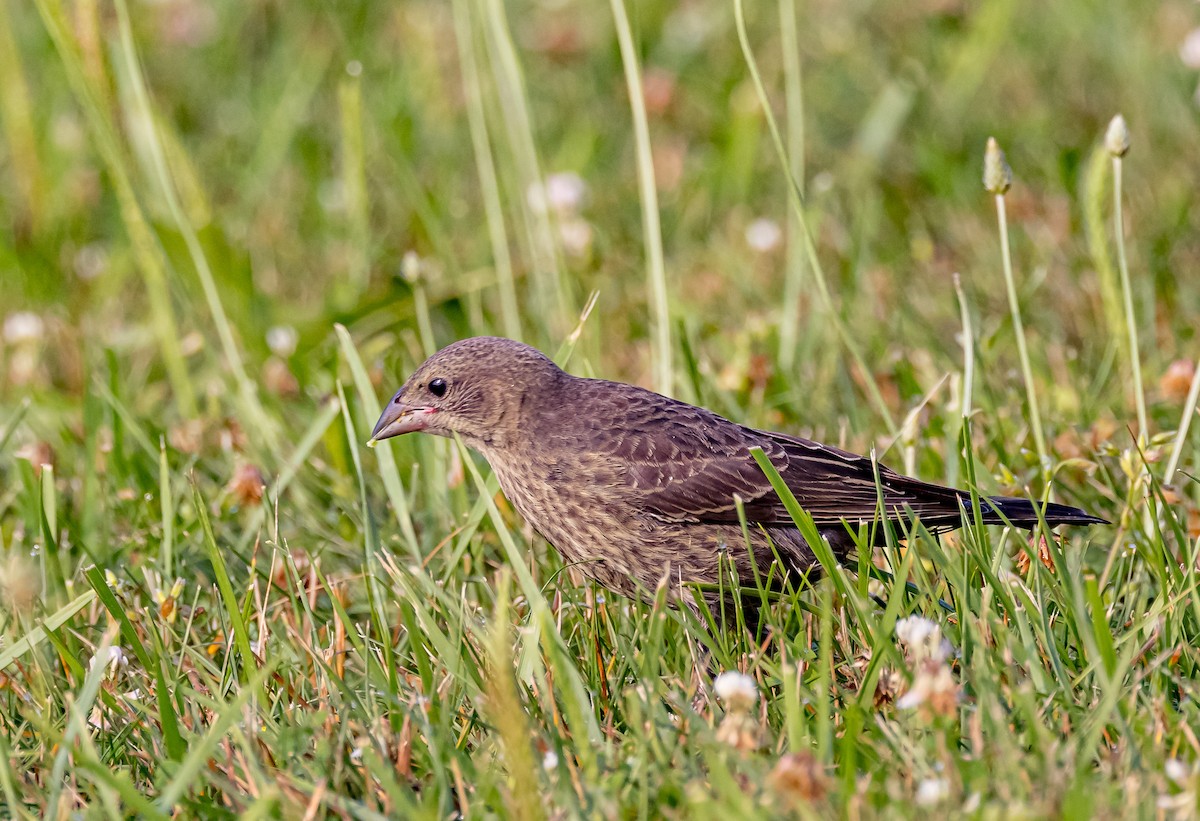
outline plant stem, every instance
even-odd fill
[[[512,259],[506,231],[497,173],[490,143],[482,93],[482,82],[475,54],[475,44],[469,11],[465,6],[467,0],[456,0],[453,4],[459,57],[467,105],[468,123],[471,136],[500,295],[502,325],[505,335],[514,339],[521,339],[522,334]]]
[[[888,436],[898,436],[898,427],[871,371],[841,316],[834,310],[831,296],[804,211],[804,195],[792,173],[787,151],[775,118],[750,44],[746,28],[743,0],[734,0],[735,21],[740,45],[765,116],[779,160],[785,171],[790,203],[802,230],[807,262],[812,271],[822,306],[845,348],[860,372],[865,390],[886,425]]]
[[[644,239],[647,256],[647,275],[650,287],[653,316],[651,322],[653,328],[655,385],[657,391],[666,395],[671,395],[673,378],[670,319],[659,211],[647,118],[635,46],[624,0],[610,0],[629,94],[634,126]]]
[[[805,139],[802,77],[796,16],[796,0],[779,0],[781,44],[784,74],[788,147],[791,174],[803,194],[805,175]],[[779,355],[780,369],[789,374],[795,362],[799,335],[800,305],[806,272],[802,230],[797,214],[790,212],[787,223],[787,251],[783,306],[780,320],[779,339]]]
[[[1178,466],[1190,426],[1191,419],[1195,414],[1198,400],[1200,400],[1200,360],[1198,362],[1184,407],[1171,456],[1164,475],[1163,482],[1169,484]]]
[[[1123,233],[1122,196],[1122,178],[1123,162],[1121,156],[1113,156],[1114,231],[1118,254],[1119,269],[1125,312],[1131,367],[1135,393],[1139,436],[1144,441],[1148,441],[1149,433],[1144,389],[1140,364],[1140,349]]]
[[[1022,318],[1012,268],[1006,213],[1005,196],[1001,192],[995,195],[1001,244],[1003,268],[1007,292],[1029,408],[1030,425],[1033,433],[1041,472],[1045,481],[1050,481],[1050,464],[1040,415],[1032,369],[1030,364]]]

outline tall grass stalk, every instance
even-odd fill
[[[802,195],[805,191],[805,123],[803,103],[803,82],[800,54],[796,4],[795,0],[779,0],[780,29],[787,125],[787,143],[791,175]],[[783,303],[780,319],[779,342],[779,363],[781,371],[790,374],[795,363],[799,338],[800,304],[806,277],[803,229],[798,215],[789,208],[787,222],[787,248]]]
[[[498,283],[502,325],[505,335],[514,339],[521,339],[522,332],[512,259],[509,247],[502,202],[483,101],[482,81],[476,58],[476,42],[467,0],[452,0],[459,60],[467,106],[468,123]]]
[[[8,3],[0,3],[0,120],[9,155],[9,170],[16,182],[18,207],[24,212],[22,216],[30,233],[37,234],[43,221],[43,211],[46,192],[43,165],[39,154],[29,90],[12,26],[12,18]]]
[[[208,260],[194,227],[185,214],[167,164],[162,142],[137,55],[126,0],[115,0],[120,40],[119,55],[125,63],[137,110],[136,115],[144,122],[147,147],[158,184],[174,225],[182,237],[193,266],[200,281],[207,305],[213,320],[227,365],[233,374],[247,422],[262,439],[261,446],[269,450],[276,441],[275,429],[268,419],[259,401],[255,384],[247,373]]]
[[[346,263],[348,276],[340,285],[337,304],[344,309],[355,304],[369,285],[370,265],[369,243],[370,239],[369,206],[366,183],[366,164],[364,140],[361,64],[351,63],[338,84],[339,126],[342,185],[346,207],[347,237],[349,246]]]
[[[1028,354],[1026,339],[1012,265],[1006,210],[1005,195],[1011,184],[1011,170],[994,138],[989,138],[986,151],[984,180],[986,189],[994,195],[996,207],[1001,250],[1003,272],[1029,409],[1030,425],[1034,436],[1040,471],[1045,482],[1049,482],[1051,469],[1037,397],[1034,377]]]
[[[504,570],[498,582],[499,590],[488,638],[488,660],[491,673],[487,678],[487,704],[489,717],[499,736],[512,787],[509,802],[511,817],[523,821],[537,821],[545,817],[538,778],[529,738],[530,733],[525,720],[526,711],[521,701],[514,676],[514,661],[510,643],[509,591],[511,582],[508,572]]]
[[[1108,244],[1107,193],[1111,157],[1105,146],[1100,145],[1092,152],[1080,181],[1080,197],[1083,203],[1082,222],[1089,257],[1095,269],[1099,283],[1105,323],[1111,329],[1123,328],[1125,320],[1119,282]]]
[[[545,328],[551,331],[568,322],[571,314],[568,297],[560,273],[562,266],[554,230],[547,208],[531,208],[524,194],[544,184],[522,71],[502,0],[476,0],[486,20],[485,33],[491,59],[492,74],[512,155],[518,193],[514,198],[526,236],[532,269],[533,299],[539,310]]]
[[[121,147],[116,126],[109,112],[109,101],[103,90],[97,87],[98,78],[89,76],[61,8],[49,0],[36,0],[39,13],[57,52],[73,92],[85,115],[94,146],[102,159],[117,199],[122,220],[129,235],[138,269],[145,284],[152,324],[175,401],[184,416],[191,417],[198,413],[195,393],[180,342],[182,338],[171,301],[165,256],[136,195],[129,161]]]
[[[888,434],[893,437],[899,434],[897,424],[864,357],[851,336],[842,318],[833,307],[832,299],[807,221],[804,196],[798,182],[792,174],[788,151],[784,143],[748,37],[742,0],[734,0],[735,21],[742,52],[766,118],[778,159],[786,174],[790,203],[801,228],[806,255],[825,313],[861,374],[865,390],[887,428]]]
[[[1116,115],[1111,122],[1106,135],[1106,146],[1111,156],[1113,179],[1113,230],[1116,247],[1129,350],[1130,364],[1134,387],[1139,436],[1142,442],[1149,442],[1149,433],[1145,394],[1141,370],[1141,358],[1136,316],[1128,267],[1124,236],[1123,205],[1123,157],[1129,148],[1129,134],[1123,117]]]
[[[425,267],[420,257],[414,251],[408,251],[402,260],[401,275],[411,288],[414,302],[414,312],[418,327],[418,335],[425,356],[431,356],[437,349],[426,284]]]
[[[648,124],[636,49],[624,0],[610,0],[632,112],[637,158],[637,169],[643,226],[643,235],[647,258],[647,275],[652,307],[651,327],[654,344],[654,378],[656,390],[669,396],[672,392],[673,379],[671,326],[658,201]]]
[[[1170,483],[1178,468],[1184,447],[1186,443],[1191,421],[1196,412],[1198,400],[1200,400],[1200,360],[1198,360],[1183,410],[1170,457],[1164,475],[1163,483]]]
[[[953,283],[959,305],[962,328],[962,339],[964,366],[961,405],[961,416],[969,419],[973,408],[974,363],[974,340],[973,329],[970,314],[960,276],[957,272],[953,276]]]

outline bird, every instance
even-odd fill
[[[648,599],[664,577],[674,592],[690,584],[711,605],[722,605],[731,566],[743,591],[763,579],[798,582],[820,567],[816,556],[751,452],[759,447],[840,561],[855,547],[850,529],[885,517],[897,522],[915,518],[934,533],[961,527],[972,506],[969,492],[907,477],[864,456],[796,436],[746,427],[708,410],[633,385],[570,375],[534,347],[506,338],[481,336],[460,340],[433,354],[407,379],[382,412],[367,445],[415,431],[460,439],[487,460],[514,509],[572,565],[603,587],[628,597]],[[981,498],[982,522],[1036,529],[1041,515],[1047,526],[1103,524],[1106,520],[1070,506],[1006,497]],[[748,527],[744,533],[737,508],[740,504]]]

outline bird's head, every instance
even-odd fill
[[[410,432],[421,431],[443,436],[460,435],[467,444],[477,449],[508,446],[521,431],[521,416],[530,402],[550,401],[550,395],[564,374],[550,359],[532,347],[509,339],[493,337],[476,337],[459,341],[435,353],[414,372],[383,410],[368,444]]]

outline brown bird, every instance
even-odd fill
[[[878,464],[879,488],[871,459],[802,438],[744,427],[709,411],[628,384],[571,376],[534,348],[508,339],[480,336],[459,341],[428,358],[393,397],[376,424],[370,443],[414,431],[459,437],[488,460],[514,507],[572,564],[605,587],[627,595],[646,595],[666,573],[675,582],[719,583],[718,552],[725,548],[743,584],[755,584],[748,558],[752,552],[760,578],[767,578],[777,551],[784,575],[796,579],[818,565],[815,557],[749,450],[760,447],[839,557],[854,547],[847,526],[877,520],[880,490],[888,519],[915,517],[933,531],[959,528],[971,503],[968,492],[915,480]],[[1036,528],[1039,514],[1028,499],[993,497],[981,500],[983,522]],[[1051,503],[1042,512],[1047,525],[1105,523],[1080,509]],[[751,550],[747,552],[734,498],[741,499],[749,526]]]

